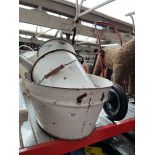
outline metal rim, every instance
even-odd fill
[[[44,42],[44,43],[39,46],[39,49],[46,43],[51,41],[54,40],[59,40],[57,41],[62,40],[68,43],[73,47],[73,48],[75,52],[75,48],[74,47],[68,40],[59,38],[53,38],[51,39]],[[37,52],[37,58],[39,55],[39,50]]]
[[[25,78],[26,82],[27,82],[34,85],[43,87],[47,88],[51,88],[54,89],[52,88],[59,89],[63,90],[61,89],[66,90],[72,90],[70,91],[74,90],[78,90],[76,91],[81,90],[88,90],[92,89],[90,90],[97,89],[95,90],[100,89],[104,89],[102,88],[108,89],[113,86],[113,84],[110,80],[106,79],[107,80],[110,82],[109,86],[103,87],[97,88],[99,87],[95,88],[71,88],[73,89],[67,88],[65,88],[61,87],[63,88],[58,87],[54,87],[42,85],[40,85],[36,83],[31,80],[27,79],[29,78]],[[97,76],[95,75],[86,73],[89,75],[90,75]],[[26,77],[26,75],[24,76]],[[101,76],[100,78],[102,78]],[[103,79],[105,79],[104,77]]]
[[[41,99],[37,98],[37,95],[36,97],[33,93],[31,94],[30,94],[32,98],[33,98],[42,102],[44,102],[44,104],[51,105],[59,107],[59,106],[64,107],[70,108],[77,107],[75,108],[80,109],[86,107],[88,108],[89,104],[83,104],[79,105],[79,104],[72,106],[74,105],[66,105],[59,103],[58,105],[56,102],[56,104],[43,100],[39,100]],[[102,104],[103,106],[103,104],[101,101],[100,103],[92,104],[91,103],[91,107],[96,107]]]

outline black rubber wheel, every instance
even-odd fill
[[[109,119],[113,121],[117,121],[121,120],[126,116],[128,109],[128,100],[127,96],[124,91],[118,84],[114,84],[110,90],[109,94],[108,99],[106,102],[105,104],[104,102],[103,108],[106,113],[107,114]]]

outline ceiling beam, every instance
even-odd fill
[[[68,33],[72,33],[73,24],[72,20],[68,19],[61,18],[54,16],[48,14],[44,12],[35,10],[30,10],[22,8],[19,8],[19,21],[22,22],[45,27],[61,30],[64,32]],[[79,22],[77,25],[77,34],[96,38],[95,33],[95,29],[87,26],[81,25]],[[118,43],[118,39],[115,34],[111,32],[101,31],[99,32],[103,35],[101,35],[101,39],[113,40],[115,44],[117,41]],[[126,42],[131,39],[131,37],[126,35],[127,34],[121,33],[120,34],[121,36],[123,41]]]
[[[73,20],[74,20],[76,8],[74,3],[69,2],[60,0],[20,0],[19,3],[23,5],[34,7],[36,8],[40,6],[43,10],[52,12],[57,13],[61,15],[64,15],[68,17],[73,18]],[[92,23],[94,24],[96,20],[97,21],[105,21],[110,22],[116,25],[119,30],[123,32],[128,32],[128,33],[132,31],[132,25],[128,23],[112,17],[106,15],[96,11],[92,11],[92,12],[86,15],[81,17],[80,20]],[[89,8],[83,7],[81,7],[81,13]]]
[[[20,30],[19,29],[19,34],[26,35],[33,37],[37,34],[36,33],[32,31]],[[42,38],[50,39],[54,38],[54,36],[46,34],[42,34],[38,36]]]

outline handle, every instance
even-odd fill
[[[121,47],[122,45],[122,40],[120,34],[118,30],[114,24],[108,22],[98,21],[96,22],[95,23],[95,31],[97,31],[96,26],[96,25],[103,26],[103,27],[106,26],[111,26],[114,30],[117,36],[120,41]]]
[[[57,73],[66,66],[76,61],[77,60],[74,60],[70,62],[63,65],[64,64],[62,64],[51,71],[45,75],[44,76],[45,80],[46,79],[53,75]]]
[[[59,33],[60,33],[60,38],[63,39],[63,36],[62,31],[58,30],[57,31],[55,35],[55,38],[57,38]]]
[[[61,65],[57,67],[45,75],[44,76],[45,80],[46,79],[60,71],[60,70],[64,68],[64,65],[61,64]]]
[[[74,46],[75,42],[76,31],[76,27],[73,27],[72,31],[73,31],[72,43]]]
[[[84,57],[81,56],[77,54],[75,54],[75,56],[81,58],[81,62],[79,59],[79,61],[82,65],[84,62]]]

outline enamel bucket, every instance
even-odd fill
[[[55,137],[62,139],[74,140],[83,138],[91,134],[95,128],[95,125],[103,105],[107,99],[110,88],[113,84],[112,82],[106,79],[94,75],[88,74],[88,76],[94,84],[96,88],[64,88],[39,85],[33,82],[32,82],[30,78],[26,77],[26,82],[27,88],[31,97],[37,121],[41,128],[45,130],[48,133]]]
[[[90,135],[95,128],[96,121],[103,106],[108,97],[108,94],[113,83],[107,79],[86,73],[82,67],[76,56],[73,46],[65,42],[65,47],[58,48],[60,43],[54,40],[56,42],[47,42],[41,46],[48,47],[38,53],[39,57],[33,66],[31,74],[27,73],[25,77],[26,79],[26,85],[32,100],[33,105],[37,121],[41,128],[50,134],[56,137],[63,139],[68,139],[72,140],[76,139],[80,139]],[[68,64],[64,68],[60,70],[55,74],[42,81],[40,80],[48,73],[59,66],[64,64]]]

